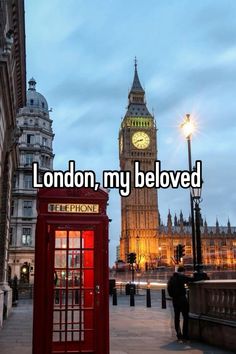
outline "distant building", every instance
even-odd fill
[[[45,171],[53,169],[53,154],[52,143],[54,135],[52,129],[52,121],[49,115],[48,105],[46,100],[43,95],[36,91],[36,81],[32,78],[29,82],[29,87],[27,93],[27,103],[25,107],[20,110],[17,116],[17,125],[22,133],[19,142],[19,149],[20,155],[19,164],[14,179],[12,195],[11,216],[10,239],[9,270],[9,277],[13,278],[16,274],[21,283],[33,283],[34,276],[35,231],[37,214],[36,207],[36,198],[37,190],[32,187],[32,162],[38,162],[40,175]]]
[[[202,256],[204,265],[218,266],[221,268],[236,267],[236,227],[231,227],[230,221],[227,222],[227,226],[219,226],[218,220],[216,220],[216,226],[208,226],[206,221],[202,223],[201,230]],[[159,230],[159,244],[158,251],[159,249],[158,265],[169,265],[173,264],[174,251],[175,247],[179,244],[185,245],[185,252],[184,263],[189,264],[193,263],[192,256],[192,239],[191,220],[185,220],[181,211],[179,218],[175,215],[173,223],[170,210],[167,219],[167,225],[165,226],[161,223]]]
[[[118,246],[120,245],[116,246],[116,261],[120,260],[120,246]]]
[[[17,143],[19,132],[16,126],[16,114],[19,108],[25,106],[26,84],[25,42],[24,9],[24,0],[1,0],[0,3],[0,327],[2,326],[3,318],[8,316],[12,305],[12,292],[7,282],[7,267],[9,238],[10,218],[10,204],[12,180],[13,172],[17,165],[18,154]]]

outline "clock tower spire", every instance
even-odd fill
[[[134,188],[132,185],[130,196],[121,198],[121,227],[120,250],[120,258],[126,261],[127,253],[136,252],[137,266],[142,269],[148,265],[152,267],[155,263],[158,255],[157,249],[158,215],[157,190],[153,188]],[[133,176],[134,161],[140,161],[140,169],[144,171],[153,170],[155,161],[157,158],[156,127],[154,118],[148,110],[145,100],[145,92],[140,82],[137,69],[137,61],[135,57],[134,74],[133,83],[128,96],[128,104],[127,111],[122,121],[119,134],[119,144],[120,148],[119,157],[121,170],[130,170]]]

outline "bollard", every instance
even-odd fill
[[[165,289],[161,289],[161,293],[162,305],[162,309],[166,309],[166,298]]]
[[[117,306],[117,290],[115,286],[113,289],[113,303],[112,301],[113,306]]]
[[[146,307],[151,307],[151,297],[150,288],[147,288],[146,291]]]
[[[134,287],[132,286],[130,286],[130,306],[135,306],[134,289]]]

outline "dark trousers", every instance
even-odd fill
[[[173,303],[175,319],[175,327],[177,338],[179,339],[184,338],[182,339],[187,339],[189,338],[188,331],[188,321],[189,305],[186,297],[184,296],[180,296],[182,297],[174,298],[173,299]],[[183,319],[183,331],[181,331],[180,324],[180,313],[182,313]]]

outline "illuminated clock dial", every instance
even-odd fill
[[[148,134],[142,131],[137,131],[139,132],[135,132],[132,137],[132,144],[138,149],[145,149],[149,146],[150,142],[150,138]]]

